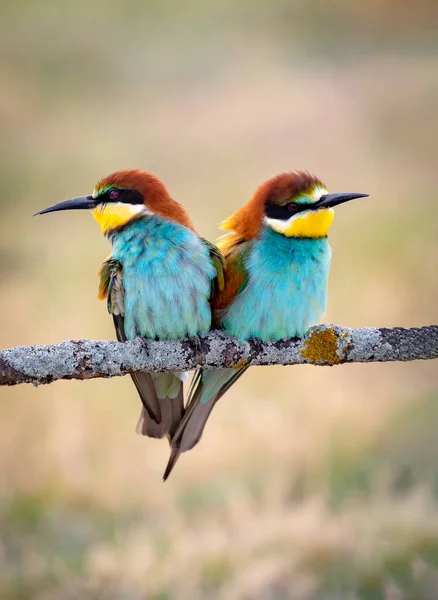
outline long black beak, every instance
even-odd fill
[[[34,214],[34,216],[62,210],[90,209],[95,208],[96,204],[95,199],[90,195],[86,196],[82,196],[62,201],[40,211]]]
[[[316,209],[325,208],[331,208],[338,205],[351,200],[359,198],[368,197],[368,194],[360,193],[330,193],[322,196],[318,202],[314,205]]]

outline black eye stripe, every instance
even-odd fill
[[[290,202],[286,204],[281,206],[277,204],[269,202],[265,204],[265,213],[266,217],[275,219],[284,220],[288,220],[292,216],[306,210],[312,209],[314,206],[307,204],[297,204]]]
[[[130,204],[144,204],[144,198],[142,194],[138,191],[133,189],[111,188],[102,194],[99,194],[98,199],[98,203],[113,203],[120,202]],[[113,193],[117,191],[117,195]]]

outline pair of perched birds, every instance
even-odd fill
[[[100,271],[99,297],[107,300],[119,341],[131,340],[138,336],[154,339],[176,339],[204,335],[212,328],[220,328],[242,340],[254,337],[267,341],[304,336],[308,328],[319,321],[326,309],[327,284],[331,255],[327,234],[334,216],[333,207],[350,200],[368,195],[359,193],[329,193],[320,179],[304,171],[283,172],[263,183],[248,202],[221,224],[227,233],[214,245],[198,235],[186,210],[172,198],[164,184],[150,172],[139,170],[122,170],[102,178],[96,185],[92,194],[63,201],[43,210],[39,214],[72,209],[90,209],[112,246],[111,256],[105,261]],[[194,447],[200,439],[206,422],[215,404],[248,367],[213,371],[199,370],[195,375],[184,407],[183,383],[187,378],[187,373],[135,373],[131,375],[143,405],[136,432],[155,438],[168,437],[172,451],[163,479],[169,476],[180,454]]]

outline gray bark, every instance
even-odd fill
[[[16,385],[21,383],[46,384],[61,379],[84,379],[119,376],[136,371],[183,371],[201,367],[212,369],[249,365],[284,365],[307,364],[331,366],[344,363],[402,361],[438,358],[438,325],[407,329],[401,328],[374,328],[354,329],[331,325],[321,325],[310,329],[305,338],[284,340],[276,342],[263,342],[257,339],[241,342],[220,331],[213,331],[203,338],[193,338],[180,341],[169,340],[157,341],[138,339],[124,343],[113,341],[94,341],[88,340],[66,341],[56,345],[34,346],[21,346],[0,350],[0,385]]]

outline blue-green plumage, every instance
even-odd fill
[[[125,319],[124,326],[127,339],[133,339],[137,336],[149,338],[174,339],[204,334],[209,330],[211,322],[211,309],[209,303],[211,282],[216,274],[207,246],[193,231],[173,221],[154,215],[149,215],[136,220],[110,235],[112,246],[112,256],[122,264],[123,276]]]
[[[331,258],[331,250],[327,238],[298,238],[285,236],[267,227],[263,227],[259,236],[248,243],[243,260],[248,275],[246,283],[234,300],[222,313],[220,318],[222,327],[232,335],[244,340],[254,337],[267,341],[272,341],[304,335],[308,328],[319,321],[326,309],[327,283]]]

